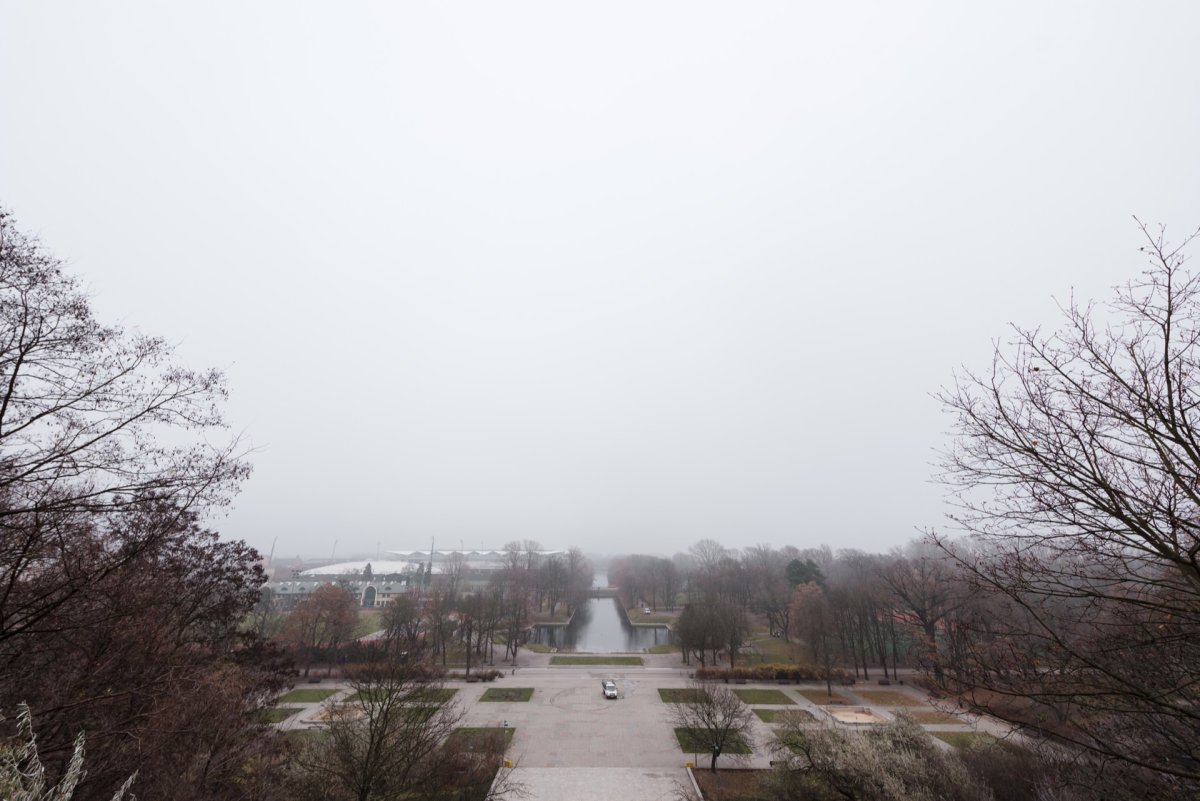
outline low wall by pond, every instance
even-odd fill
[[[657,645],[674,644],[674,635],[666,625],[632,625],[619,601],[611,597],[592,598],[577,608],[568,624],[537,624],[531,628],[530,642],[562,650],[596,653],[639,653]]]

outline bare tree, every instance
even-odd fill
[[[87,588],[168,536],[172,523],[156,528],[126,526],[125,516],[149,507],[161,510],[165,501],[180,513],[227,502],[250,468],[237,454],[237,441],[215,447],[207,442],[155,436],[170,431],[206,432],[224,428],[219,403],[226,395],[223,378],[218,371],[191,371],[173,363],[171,347],[162,339],[133,334],[97,321],[75,279],[62,273],[59,262],[15,229],[10,216],[0,209],[0,642],[41,628],[46,618]],[[84,562],[69,551],[98,536],[107,539],[109,547],[93,549]],[[70,559],[77,564],[75,571],[46,570],[46,566]]]
[[[168,785],[180,799],[231,797],[241,769],[256,763],[265,741],[251,714],[278,685],[285,668],[254,634],[237,628],[256,603],[264,580],[257,553],[240,542],[225,542],[196,523],[212,508],[228,502],[250,469],[235,438],[223,437],[224,377],[215,370],[192,370],[177,364],[168,342],[97,321],[81,286],[33,239],[18,232],[8,214],[0,210],[0,698],[28,702],[38,726],[38,749],[48,788],[69,772],[77,734],[88,733],[88,774],[74,790],[80,801],[110,797],[136,768],[139,792],[157,798]]]
[[[1007,613],[997,620],[975,619],[965,666],[944,681],[982,709],[1018,722],[1048,723],[1059,737],[1111,764],[1115,760],[1165,778],[1178,793],[1200,791],[1200,688],[1195,680],[1195,665],[1200,664],[1200,426],[1200,277],[1186,269],[1182,247],[1168,246],[1162,234],[1142,227],[1150,267],[1103,306],[1066,302],[1060,329],[1050,332],[1013,327],[1011,344],[997,346],[991,367],[982,373],[965,372],[940,396],[956,420],[956,445],[946,458],[946,478],[959,494],[958,526],[981,539],[983,558],[959,556],[939,537],[964,570],[975,593],[992,595]]]
[[[744,739],[751,729],[753,717],[751,710],[726,685],[703,681],[693,681],[691,685],[691,703],[674,703],[671,710],[671,719],[677,727],[685,730],[696,746],[711,755],[710,770],[715,772],[718,758],[737,741]]]
[[[836,636],[833,612],[823,589],[815,583],[807,583],[796,587],[793,594],[791,618],[796,636],[806,644],[814,663],[823,667],[827,685],[827,693],[832,697],[832,662]]]
[[[396,595],[382,610],[381,619],[389,649],[393,646],[399,651],[415,655],[425,647],[428,625],[422,609],[424,595],[418,588]]]
[[[439,788],[445,777],[443,744],[463,719],[463,710],[453,699],[447,700],[440,695],[441,684],[427,667],[411,660],[391,658],[356,668],[348,681],[354,692],[349,702],[331,709],[327,737],[311,740],[297,759],[299,770],[294,782],[301,797],[361,801],[381,801],[417,797]]]
[[[721,560],[727,556],[729,552],[724,546],[712,539],[702,539],[689,548],[689,552],[694,559],[697,571],[701,573],[710,573],[716,570]]]
[[[784,570],[780,553],[765,544],[745,549],[743,556],[751,587],[751,610],[764,614],[767,618],[769,628],[772,634],[788,638],[788,633],[792,587]]]
[[[332,584],[322,584],[293,608],[285,624],[284,640],[300,652],[305,664],[304,675],[308,675],[313,657],[319,651],[325,651],[330,660],[330,670],[332,670],[332,653],[338,645],[348,640],[357,624],[357,605],[353,597],[347,590]]]

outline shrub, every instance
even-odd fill
[[[740,679],[763,682],[777,682],[826,681],[826,673],[823,667],[807,665],[763,664],[753,667],[732,668],[710,667],[698,668],[695,672],[695,678],[702,680],[728,681]],[[839,668],[834,668],[829,671],[829,676],[833,681],[843,684],[852,684],[855,678],[849,672]]]

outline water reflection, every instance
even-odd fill
[[[577,608],[570,624],[566,626],[550,626],[541,624],[534,626],[530,641],[558,649],[597,653],[641,652],[655,645],[672,643],[674,637],[666,626],[634,626],[629,623],[617,600],[612,598],[591,598],[585,604]]]

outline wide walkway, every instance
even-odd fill
[[[516,668],[504,666],[507,675],[493,683],[449,682],[465,712],[464,726],[508,726],[516,730],[507,756],[516,764],[512,776],[526,788],[528,801],[654,801],[678,797],[678,786],[690,784],[684,763],[707,764],[704,754],[681,753],[670,717],[671,706],[661,700],[658,689],[687,687],[688,667],[680,663],[678,655],[644,655],[645,667],[550,666],[551,655],[522,652]],[[836,690],[849,705],[868,710],[885,721],[901,710],[934,713],[922,691],[907,684],[884,687],[866,683]],[[822,684],[786,685],[750,683],[732,688],[781,691],[790,704],[751,704],[756,710],[805,710],[818,722],[837,726],[814,700],[824,689]],[[768,768],[777,741],[771,726],[755,716],[749,739],[754,753],[749,757],[722,756],[719,765]],[[1008,729],[997,721],[960,717],[955,721],[926,725],[931,732],[960,732],[983,731],[1002,736]],[[529,702],[487,702],[480,699],[490,687],[535,689]],[[280,728],[304,727],[321,704],[307,704],[304,711],[280,724]],[[612,701],[602,697],[601,680],[615,679],[621,697]],[[321,683],[315,686],[333,688],[343,685]],[[343,692],[322,703],[337,702]]]

